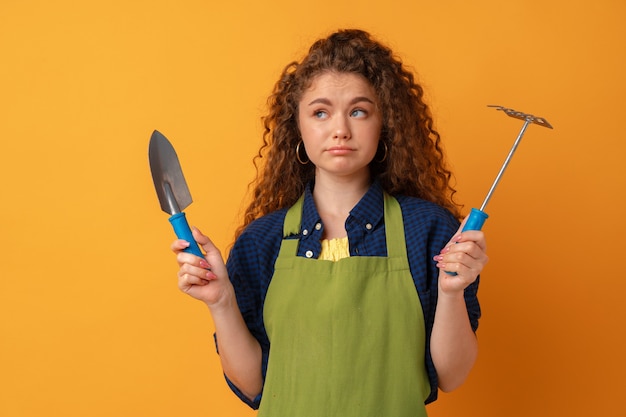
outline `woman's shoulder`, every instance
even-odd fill
[[[236,264],[249,269],[257,269],[260,264],[266,265],[273,264],[273,261],[277,254],[282,240],[283,230],[283,221],[287,210],[279,210],[263,216],[251,222],[237,238],[234,243],[229,254],[228,260],[228,264],[232,269]]]
[[[248,238],[255,237],[259,237],[263,239],[269,238],[275,236],[282,238],[283,225],[287,209],[285,208],[272,212],[254,220],[245,228],[240,237],[240,238],[244,237]]]
[[[439,225],[443,227],[447,227],[458,228],[459,222],[451,212],[445,208],[437,204],[420,198],[402,195],[396,195],[395,197],[398,201],[402,210],[403,217],[406,224],[418,224],[422,225],[426,223]]]

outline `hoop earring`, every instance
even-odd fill
[[[384,162],[386,160],[388,152],[388,147],[385,141],[382,140],[380,141],[383,145],[384,149],[384,153],[382,157],[378,160],[375,159],[375,162],[380,163]],[[378,155],[378,152],[377,153]]]
[[[295,150],[296,156],[297,161],[301,164],[304,165],[308,164],[310,161],[310,159],[305,159],[307,160],[303,161],[300,155],[300,144],[304,143],[302,142],[304,141],[300,140],[297,145]],[[306,156],[306,152],[305,150],[305,154]]]

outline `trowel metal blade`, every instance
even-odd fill
[[[166,137],[156,130],[152,134],[149,145],[149,162],[155,188],[160,204],[162,210],[168,214],[173,215],[181,212],[192,203],[192,198],[181,168],[178,157],[173,147]]]

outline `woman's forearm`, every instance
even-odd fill
[[[478,351],[477,339],[471,327],[462,291],[452,294],[447,294],[439,290],[438,300],[431,338],[431,354],[438,375],[439,387],[444,391],[451,391],[457,388],[464,382],[475,362]]]
[[[234,294],[225,305],[215,306],[210,307],[212,317],[214,322],[218,344],[219,355],[224,373],[234,385],[238,387],[247,398],[253,399],[261,392],[263,385],[263,380],[261,372],[262,364],[262,357],[261,348],[258,342],[249,331],[238,308]]]

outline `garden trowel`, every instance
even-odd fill
[[[169,219],[178,238],[189,242],[190,246],[184,251],[203,257],[202,252],[194,239],[183,210],[192,203],[192,198],[183,174],[178,157],[173,147],[166,137],[156,130],[152,134],[149,145],[149,162],[156,191],[162,210],[171,215]]]

